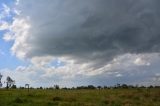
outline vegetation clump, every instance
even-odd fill
[[[19,97],[16,97],[14,101],[16,103],[24,103],[24,100]]]
[[[57,96],[55,97],[53,97],[53,101],[62,101],[62,98]]]

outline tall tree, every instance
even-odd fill
[[[6,86],[7,89],[12,87],[14,85],[15,81],[10,78],[12,77],[8,76],[7,75],[6,82],[7,85]]]
[[[2,76],[0,72],[0,89],[2,86],[2,81],[1,83]]]

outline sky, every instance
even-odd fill
[[[160,0],[75,0],[37,0],[12,0],[0,0],[0,72],[3,76],[2,81],[3,83],[8,75],[15,81],[17,86],[23,86],[27,83],[34,87],[38,87],[40,86],[47,87],[55,85],[59,85],[62,87],[68,87],[86,85],[105,86],[116,85],[117,83],[135,85],[137,84],[146,86],[151,85],[160,85],[160,28]]]

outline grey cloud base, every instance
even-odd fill
[[[97,0],[73,1],[75,0],[61,1],[57,0],[51,1],[49,0],[45,1],[41,0],[37,2],[38,1],[28,0],[27,1],[21,0],[19,8],[23,16],[30,16],[30,20],[32,27],[30,30],[28,38],[26,39],[28,43],[32,45],[32,49],[26,53],[26,57],[31,58],[38,55],[39,56],[49,55],[58,56],[67,56],[72,57],[78,60],[83,62],[90,61],[94,60],[101,63],[112,60],[115,56],[127,53],[148,53],[159,52],[160,48],[160,40],[159,36],[160,32],[159,30],[160,24],[159,18],[160,18],[159,4],[159,0],[125,0],[121,1],[113,0]],[[29,5],[32,8],[27,9]]]

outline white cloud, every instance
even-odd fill
[[[19,5],[20,0],[16,0],[15,4],[18,5]]]
[[[49,63],[53,61],[54,59],[54,58],[50,56],[46,56],[44,57],[35,57],[31,59],[31,62],[34,66],[39,67],[45,67],[49,65]]]
[[[20,15],[21,13],[21,11],[16,9],[13,10],[16,15]]]
[[[14,40],[15,42],[12,47],[11,49],[13,54],[14,54],[18,57],[22,59],[25,57],[27,50],[28,52],[31,46],[27,46],[30,44],[26,43],[25,43],[28,37],[28,31],[30,28],[30,26],[27,19],[19,18],[14,18],[13,23],[9,26],[8,30],[9,30],[8,32],[4,34],[3,39],[6,41]]]
[[[122,77],[124,75],[120,74],[117,74],[116,77]]]
[[[15,35],[14,37],[12,32],[8,32],[4,34],[3,39],[6,41],[11,41],[15,39]]]
[[[10,15],[11,10],[10,9],[6,4],[2,4],[4,12],[6,15]]]
[[[7,22],[3,21],[1,21],[0,24],[0,30],[4,30],[9,29],[9,24]]]
[[[137,65],[134,63],[135,59],[135,57],[138,58],[147,57],[147,60],[151,63],[155,63],[153,62],[159,63],[160,59],[159,61],[155,61],[155,58],[157,58],[158,54],[146,54],[145,56],[137,55],[127,54],[118,57],[113,60],[109,63],[105,65],[105,66],[98,69],[94,69],[89,66],[91,64],[77,64],[72,60],[65,60],[65,58],[57,59],[62,61],[66,62],[64,66],[57,67],[51,66],[53,65],[48,65],[51,61],[55,59],[56,58],[50,57],[37,57],[32,60],[32,64],[28,66],[19,66],[15,69],[14,70],[6,69],[0,70],[0,71],[4,76],[5,77],[9,75],[12,78],[17,81],[16,82],[17,86],[24,86],[25,83],[28,83],[35,87],[38,86],[51,86],[55,84],[59,84],[62,86],[74,86],[73,82],[78,84],[79,83],[84,84],[89,80],[90,80],[90,84],[99,84],[98,82],[102,80],[107,80],[106,84],[111,82],[116,79],[116,78],[120,78],[117,80],[123,79],[125,80],[120,81],[121,83],[138,84],[146,84],[148,85],[152,83],[153,84],[157,83],[157,81],[160,81],[156,79],[159,74],[157,74],[159,70],[152,70],[152,72],[150,72],[148,68],[152,67],[153,64],[147,65]],[[80,80],[84,79],[83,83],[78,81],[80,81]],[[132,79],[128,79],[124,77],[129,77]],[[119,83],[114,81],[113,81],[114,82],[113,84]],[[101,79],[99,79],[99,76],[101,76]],[[140,69],[139,68],[139,67],[144,67]],[[4,78],[3,81],[5,80]],[[129,81],[131,82],[126,82]]]
[[[2,7],[0,15],[0,20],[4,19],[5,17],[9,17],[11,12],[11,10],[6,4],[2,4]]]
[[[137,65],[150,65],[150,63],[146,61],[141,58],[136,58],[138,59],[135,59],[134,63]]]

